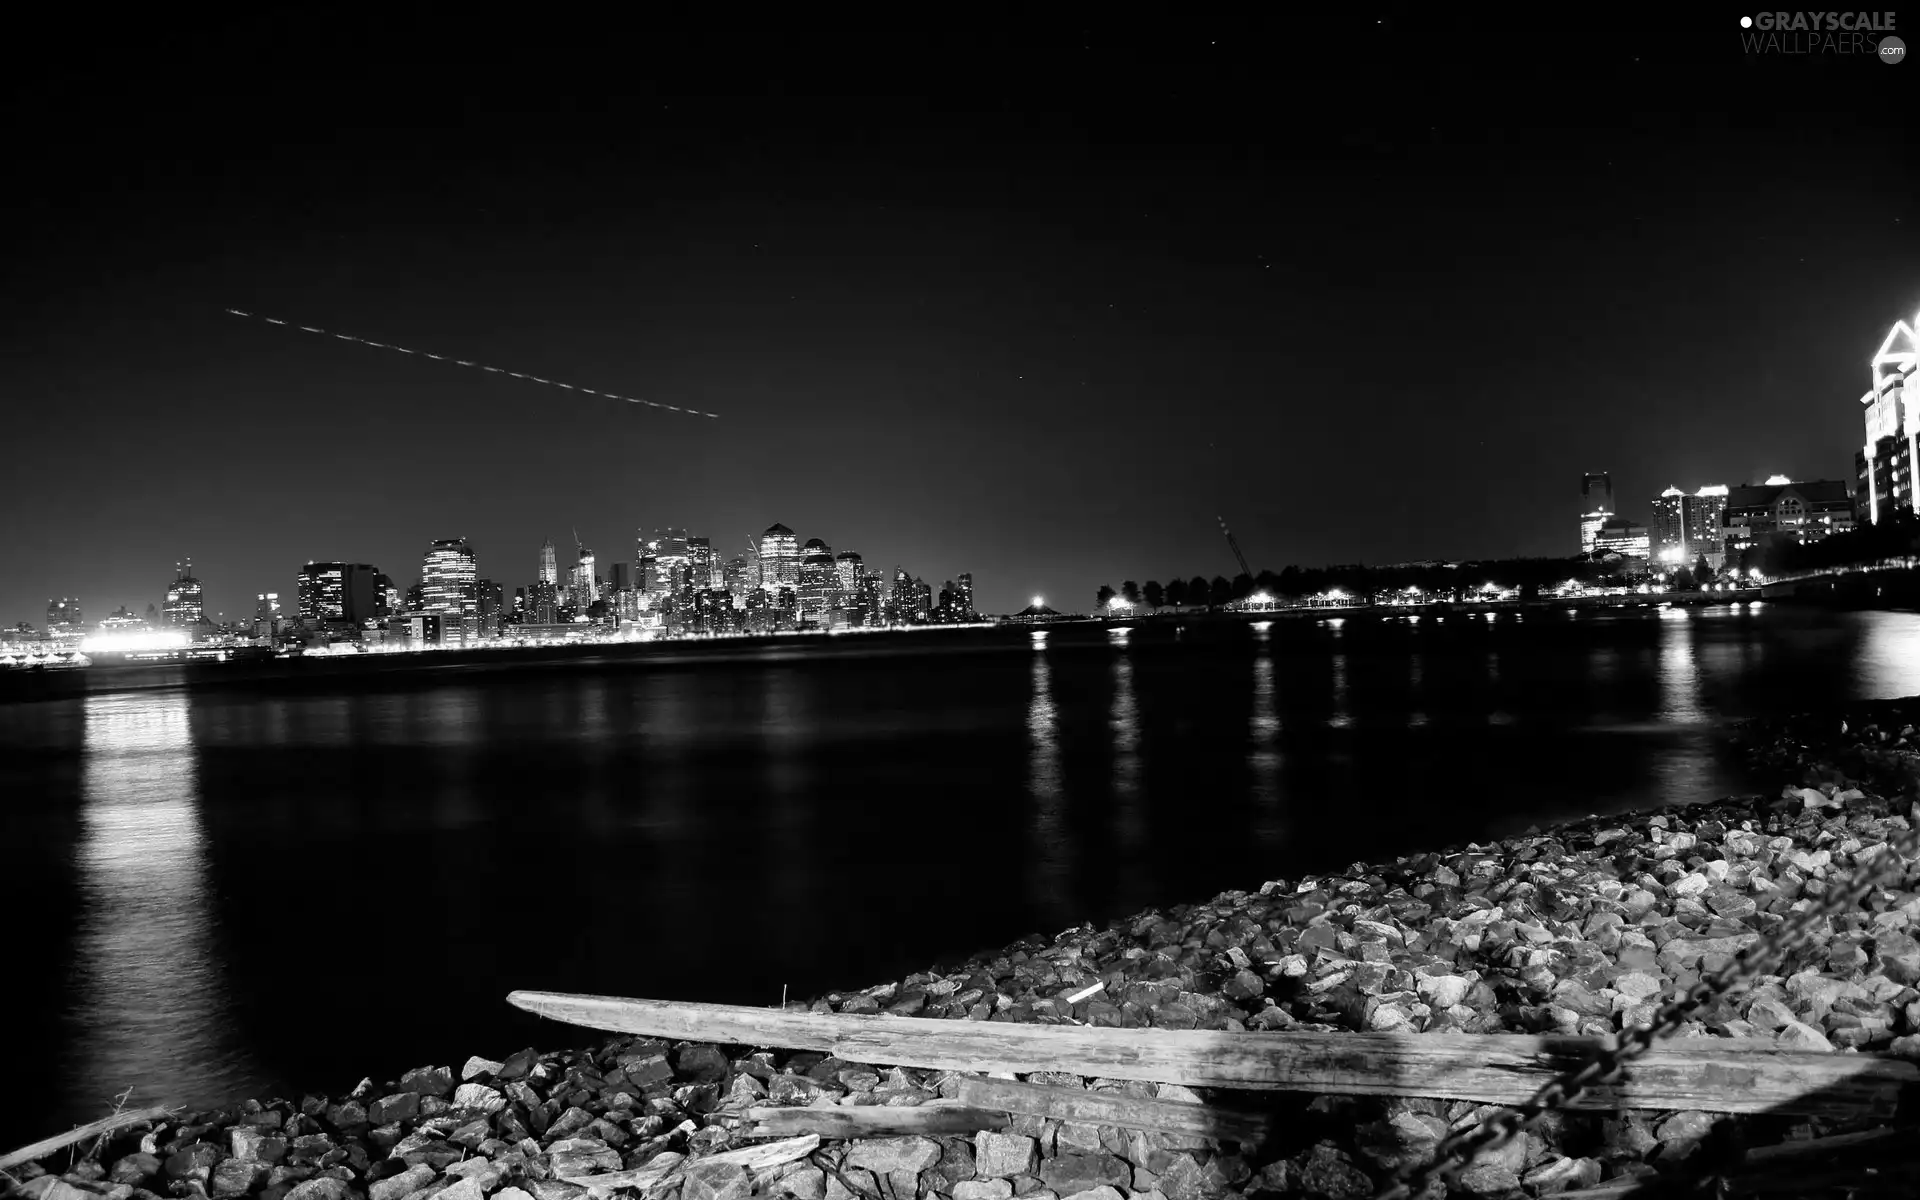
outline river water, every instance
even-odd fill
[[[1534,823],[1780,786],[1744,778],[1722,745],[1731,720],[1920,691],[1920,614],[1844,613],[1759,604],[1711,609],[1274,621],[1266,628],[1004,630],[673,647],[567,663],[459,664],[386,672],[152,668],[4,681],[0,705],[0,900],[6,904],[9,1080],[0,1097],[0,1143],[20,1142],[102,1114],[112,1096],[202,1106],[249,1096],[349,1089],[361,1078],[590,1037],[524,1016],[502,1001],[514,987],[757,1004],[876,982],[1043,932],[1369,859],[1516,831]]]

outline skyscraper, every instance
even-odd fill
[[[557,585],[559,581],[555,549],[550,539],[546,539],[541,546],[537,582]]]
[[[807,542],[801,553],[800,578],[798,593],[802,619],[825,625],[830,611],[834,607],[838,584],[835,562],[830,548],[821,539],[815,538]]]
[[[973,576],[969,573],[962,573],[957,577],[957,582],[961,605],[961,610],[964,620],[971,621],[978,615],[974,604],[973,583]]]
[[[371,565],[337,562],[308,562],[297,576],[297,614],[302,623],[316,629],[324,627],[351,628],[368,618],[379,615],[375,588],[380,575]]]
[[[1913,470],[1920,465],[1920,418],[1904,400],[1920,364],[1920,333],[1905,321],[1897,321],[1870,362],[1870,389],[1860,398],[1865,424],[1865,446],[1855,457],[1858,493],[1865,497],[1868,519],[1877,523],[1885,512],[1920,509],[1920,493],[1916,492]]]
[[[863,575],[862,558],[857,552],[844,551],[835,556],[835,568],[838,586],[844,596],[851,596],[857,592],[860,579]]]
[[[183,565],[176,565],[176,578],[168,589],[163,609],[163,625],[176,628],[190,628],[201,624],[204,619],[204,595],[202,582],[191,575],[191,559]]]
[[[622,561],[611,564],[610,571],[612,589],[616,594],[635,590],[632,571],[632,563]]]
[[[583,610],[599,599],[595,556],[592,549],[581,546],[578,551],[579,560],[572,570],[570,581],[570,600],[576,608]]]
[[[442,641],[446,643],[460,643],[474,640],[478,632],[478,605],[476,556],[467,539],[439,539],[431,544],[424,557],[422,577],[423,612],[441,617]]]
[[[691,585],[694,590],[711,590],[722,586],[723,582],[709,537],[688,537],[687,548]]]
[[[1688,494],[1675,487],[1667,488],[1655,502],[1655,519],[1651,543],[1654,562],[1670,569],[1691,566],[1703,555],[1716,571],[1723,565],[1725,552],[1725,515],[1729,491],[1725,484],[1701,487],[1696,493]]]
[[[768,591],[777,591],[782,588],[798,588],[800,572],[800,554],[797,540],[792,530],[780,524],[771,525],[760,537],[761,586]]]
[[[1613,492],[1609,472],[1583,474],[1581,521],[1580,525],[1581,553],[1594,554],[1601,528],[1608,517],[1614,514]]]

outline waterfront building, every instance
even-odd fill
[[[162,611],[164,626],[189,629],[200,626],[205,620],[203,584],[191,572],[191,559],[183,565],[176,563],[176,578],[167,591]]]
[[[541,545],[537,578],[538,582],[558,585],[559,581],[555,548],[550,539],[545,539]]]
[[[558,585],[549,581],[538,581],[528,590],[525,618],[527,623],[543,625],[558,624],[560,603]]]
[[[1762,485],[1744,485],[1730,489],[1725,516],[1725,544],[1730,556],[1780,543],[1810,543],[1854,528],[1855,503],[1844,480],[1793,481],[1785,476],[1773,476]]]
[[[1860,399],[1865,427],[1865,446],[1855,456],[1856,486],[1869,520],[1878,522],[1884,513],[1919,509],[1913,472],[1920,459],[1920,414],[1916,414],[1905,393],[1913,388],[1916,369],[1920,367],[1920,335],[1915,334],[1920,317],[1915,317],[1916,325],[1897,321],[1870,362],[1870,388]]]
[[[301,622],[311,629],[357,627],[366,619],[377,616],[376,582],[381,576],[371,565],[362,563],[326,562],[308,562],[297,575],[297,614]]]
[[[724,577],[709,538],[705,537],[690,536],[687,540],[687,549],[691,587],[695,590],[711,590],[724,587]]]
[[[1724,515],[1726,511],[1729,489],[1726,485],[1712,485],[1689,494],[1670,486],[1655,502],[1655,519],[1651,541],[1654,559],[1659,565],[1672,569],[1693,565],[1702,555],[1715,571],[1723,567],[1725,552]]]
[[[1612,485],[1609,472],[1583,474],[1581,519],[1580,523],[1581,553],[1591,555],[1596,551],[1601,528],[1607,518],[1615,514]]]
[[[1651,545],[1649,529],[1627,518],[1615,515],[1604,519],[1597,533],[1592,553],[1605,554],[1617,554],[1627,561],[1628,571],[1644,571],[1651,559]]]
[[[50,600],[47,607],[46,636],[49,640],[59,638],[80,636],[84,631],[81,606],[78,598],[64,598],[57,600]]]
[[[478,606],[476,556],[467,539],[439,539],[431,544],[424,556],[422,585],[424,613],[441,616],[443,643],[459,644],[473,640],[478,632]]]
[[[373,578],[373,611],[371,615],[378,618],[387,618],[399,611],[402,604],[402,595],[388,575],[376,572]]]
[[[802,549],[800,582],[797,590],[800,600],[801,618],[824,626],[831,611],[837,604],[838,582],[835,561],[830,549],[821,538],[810,539]]]
[[[834,561],[837,586],[843,594],[851,595],[856,592],[863,573],[862,558],[857,552],[843,551],[836,555]]]
[[[915,578],[912,583],[912,620],[923,623],[930,619],[934,603],[933,590],[923,578]]]
[[[270,638],[277,637],[280,630],[281,608],[278,593],[257,593],[254,623],[254,633],[255,637]]]
[[[745,554],[728,559],[723,569],[723,586],[734,598],[735,608],[744,610],[746,597],[749,592],[758,588],[758,580],[755,566]]]
[[[973,578],[971,573],[961,573],[957,579],[957,585],[963,619],[969,621],[976,619],[978,611],[975,607],[973,587]]]
[[[795,588],[799,586],[801,558],[798,542],[792,530],[782,524],[774,524],[761,535],[759,547],[761,586],[769,591],[777,591],[783,588]]]
[[[636,590],[633,575],[632,563],[622,561],[611,564],[611,588],[616,593],[624,591]]]
[[[575,607],[584,609],[599,599],[595,555],[591,549],[581,546],[578,550],[578,561],[571,571],[569,591],[569,600]]]
[[[665,606],[687,589],[690,561],[686,530],[669,528],[646,543],[643,557],[646,567],[642,585],[655,608]]]
[[[885,623],[885,611],[883,577],[877,569],[863,572],[860,582],[860,601],[864,614],[863,623],[870,627],[879,627]]]
[[[497,637],[503,617],[504,599],[504,587],[496,581],[482,579],[476,582],[478,624],[482,637]]]

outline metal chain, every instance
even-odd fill
[[[1890,877],[1904,870],[1905,860],[1920,855],[1920,824],[1915,824],[1864,863],[1856,863],[1853,882],[1841,889],[1830,885],[1819,902],[1753,943],[1663,1007],[1647,1025],[1623,1032],[1615,1046],[1603,1044],[1588,1063],[1545,1084],[1525,1105],[1507,1108],[1476,1125],[1450,1135],[1437,1146],[1434,1159],[1416,1168],[1404,1168],[1380,1189],[1375,1200],[1404,1200],[1423,1195],[1436,1179],[1449,1189],[1480,1153],[1504,1146],[1541,1122],[1550,1111],[1569,1105],[1593,1086],[1619,1082],[1628,1063],[1646,1053],[1658,1039],[1678,1030],[1700,1006],[1757,977],[1810,939],[1819,921],[1857,908]]]

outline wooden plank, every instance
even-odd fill
[[[563,1181],[585,1187],[592,1197],[610,1196],[615,1190],[632,1189],[643,1191],[663,1181],[679,1167],[685,1158],[682,1154],[665,1150],[639,1168],[597,1175],[561,1177]]]
[[[687,1165],[694,1166],[706,1164],[729,1164],[741,1166],[751,1171],[764,1171],[806,1157],[820,1146],[820,1136],[809,1134],[782,1141],[728,1151],[700,1159]]]
[[[746,1131],[747,1136],[773,1136],[809,1133],[832,1138],[850,1138],[915,1134],[924,1135],[956,1134],[1004,1130],[1010,1123],[1006,1110],[947,1102],[932,1102],[917,1106],[895,1106],[877,1105],[818,1107],[757,1107],[747,1109],[742,1116],[753,1125]]]
[[[0,1170],[36,1160],[62,1148],[96,1136],[113,1133],[131,1126],[167,1116],[169,1110],[163,1107],[153,1107],[117,1113],[91,1123],[31,1144],[0,1156]]]
[[[966,1105],[1071,1122],[1203,1137],[1221,1141],[1258,1142],[1266,1135],[1268,1121],[1262,1116],[1187,1102],[1138,1098],[1111,1092],[1099,1092],[967,1076],[960,1081],[959,1101]]]
[[[516,991],[508,999],[520,1008],[592,1028],[724,1044],[823,1049],[849,1061],[979,1073],[1047,1071],[1208,1087],[1457,1099],[1500,1104],[1524,1104],[1548,1079],[1580,1063],[1599,1045],[1595,1039],[1524,1035],[1176,1031],[809,1013]],[[1892,1116],[1901,1087],[1920,1083],[1920,1065],[1867,1054],[1794,1053],[1739,1039],[1693,1038],[1664,1041],[1636,1062],[1622,1084],[1590,1090],[1574,1107],[1597,1110],[1629,1108],[1774,1113],[1850,1119]]]

